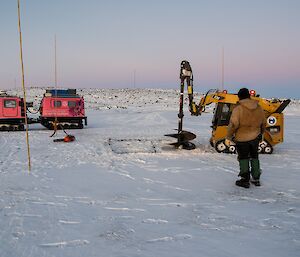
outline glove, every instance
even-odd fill
[[[229,147],[231,144],[232,146],[232,144],[231,140],[230,140],[226,138],[225,141],[225,145]]]

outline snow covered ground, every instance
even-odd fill
[[[28,175],[24,132],[0,132],[0,257],[7,257],[61,257],[93,256],[134,257],[180,256],[207,257],[265,257],[300,256],[300,173],[299,166],[300,146],[300,103],[296,99],[285,111],[285,142],[275,148],[273,155],[260,155],[263,172],[261,188],[240,189],[234,185],[238,172],[238,164],[235,155],[218,154],[209,146],[211,111],[199,117],[191,117],[185,110],[184,128],[197,134],[196,143],[197,147],[194,151],[176,150],[167,145],[174,140],[163,136],[177,128],[178,96],[176,90],[158,90],[96,89],[79,92],[85,95],[88,120],[88,128],[69,131],[76,136],[76,141],[68,144],[54,143],[50,132],[38,124],[31,125],[30,136],[32,171]],[[43,93],[43,89],[30,89],[27,96],[37,106]],[[60,131],[58,137],[64,136]]]

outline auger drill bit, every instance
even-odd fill
[[[180,73],[180,99],[179,103],[178,124],[178,133],[174,134],[168,134],[164,135],[167,136],[177,138],[177,142],[173,143],[170,144],[173,145],[177,148],[181,147],[184,149],[190,150],[195,149],[195,145],[188,141],[195,139],[196,135],[191,132],[182,130],[183,124],[183,119],[184,115],[183,112],[184,90],[184,82],[187,81],[188,92],[189,96],[190,108],[191,113],[197,113],[197,109],[195,104],[193,101],[193,76],[191,67],[188,61],[183,61],[181,62]]]

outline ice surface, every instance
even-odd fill
[[[196,149],[192,151],[176,150],[168,145],[175,140],[162,135],[174,132],[177,126],[178,94],[175,90],[86,89],[78,92],[85,95],[89,127],[71,132],[77,137],[73,143],[65,144],[53,143],[50,132],[38,124],[31,126],[30,139],[32,162],[32,172],[28,175],[24,132],[0,132],[0,257],[32,256],[41,257],[113,256],[170,257],[180,256],[208,257],[266,257],[299,256],[300,246],[300,171],[299,166],[300,144],[300,103],[295,99],[285,111],[285,142],[275,147],[273,155],[260,155],[263,172],[261,188],[252,187],[248,189],[237,188],[234,183],[238,173],[238,164],[235,155],[218,154],[209,145],[212,106],[208,112],[199,117],[190,117],[185,106],[184,128],[196,134]],[[36,88],[28,91],[29,100],[37,107],[44,90]]]

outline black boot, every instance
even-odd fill
[[[254,185],[256,186],[260,186],[261,185],[259,180],[254,180],[253,178],[250,182]]]
[[[241,179],[236,181],[235,184],[240,187],[249,188],[250,186],[249,180],[245,178],[241,178]]]

